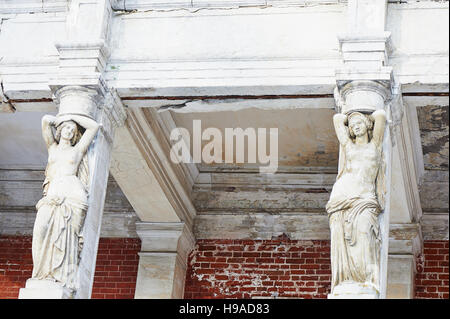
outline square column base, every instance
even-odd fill
[[[63,286],[62,284],[55,281],[49,280],[40,280],[31,278],[27,280],[25,288],[21,288],[19,291],[19,295],[18,299],[69,299],[73,298],[73,290]]]
[[[344,282],[334,288],[332,293],[328,295],[328,299],[378,299],[379,295],[378,291],[370,285],[364,283],[350,282]]]

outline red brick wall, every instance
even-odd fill
[[[0,299],[17,299],[20,288],[24,287],[27,279],[31,277],[33,263],[32,265],[31,244],[31,236],[24,237],[20,236],[0,236]]]
[[[92,299],[130,299],[134,298],[139,260],[138,252],[140,251],[141,242],[140,239],[130,238],[101,238],[99,244],[96,268],[92,293]]]
[[[134,296],[139,258],[137,253],[140,251],[140,240],[127,238],[101,238],[99,244],[97,259],[97,263],[92,294],[92,298],[119,298],[123,299],[128,298],[134,298]],[[27,279],[31,277],[32,267],[31,240],[31,236],[0,236],[0,299],[17,299],[20,288],[23,288]]]
[[[278,240],[198,240],[193,251],[189,256],[185,287],[185,298],[249,298],[257,296],[270,296],[302,298],[325,298],[329,292],[331,276],[330,264],[329,241],[299,241],[284,239]]]
[[[294,241],[282,239],[260,241],[246,240],[199,240],[194,250],[189,257],[185,288],[185,298],[249,298],[255,296],[270,296],[275,293],[280,297],[311,298],[326,298],[330,286],[329,241]],[[92,298],[133,298],[136,282],[140,244],[140,239],[110,238],[100,238]],[[19,289],[25,286],[25,282],[31,275],[32,268],[31,245],[31,236],[0,236],[0,299],[18,298]],[[418,259],[416,281],[416,298],[449,298],[449,241],[425,241],[423,255]]]
[[[415,283],[416,287],[415,286],[416,292],[415,297],[421,299],[439,298],[448,299],[449,297],[449,241],[425,241],[423,254],[417,259],[417,271]]]

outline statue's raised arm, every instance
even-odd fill
[[[48,148],[56,142],[54,135],[53,136],[52,126],[54,126],[56,122],[56,117],[51,115],[44,115],[41,122],[42,128],[42,135],[47,147]]]
[[[383,110],[378,110],[374,112],[373,112],[371,116],[372,117],[374,122],[373,135],[372,141],[378,146],[376,147],[381,147],[383,140],[386,122],[386,112]]]
[[[333,116],[333,121],[337,137],[341,145],[344,146],[350,141],[349,132],[347,125],[345,124],[347,120],[347,116],[344,114],[338,113]]]

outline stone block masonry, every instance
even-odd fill
[[[94,299],[130,299],[134,298],[139,258],[138,254],[141,244],[140,240],[135,238],[101,238],[99,244],[93,288],[91,297]],[[27,279],[30,278],[33,266],[31,251],[31,236],[0,236],[0,299],[18,299],[19,289],[24,287]]]
[[[282,238],[273,240],[198,240],[196,246],[189,257],[184,298],[252,298],[256,297],[279,298],[325,298],[330,290],[331,273],[330,262],[330,250],[329,241],[301,241]]]

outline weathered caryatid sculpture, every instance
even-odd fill
[[[42,134],[48,150],[48,159],[43,186],[43,196],[36,205],[37,213],[33,231],[32,248],[33,267],[32,276],[26,283],[26,287],[19,291],[19,299],[42,298],[59,299],[76,298],[81,290],[84,299],[89,293],[89,287],[81,286],[87,281],[86,277],[92,275],[92,270],[86,266],[87,262],[94,267],[96,247],[95,240],[99,230],[109,164],[108,157],[110,144],[105,137],[105,127],[109,122],[105,111],[106,105],[96,90],[78,86],[67,86],[58,89],[55,93],[58,110],[57,116],[45,115],[42,119]]]
[[[349,293],[353,291],[355,295],[378,296],[380,289],[380,250],[381,240],[378,216],[382,210],[377,195],[377,180],[382,162],[382,146],[386,120],[386,114],[384,110],[361,110],[357,111],[349,110],[346,114],[338,113],[333,117],[335,129],[341,148],[341,167],[331,193],[326,209],[328,214],[331,233],[331,254],[332,272],[331,297]]]
[[[32,279],[55,281],[70,290],[76,290],[76,273],[83,242],[83,226],[88,204],[89,166],[86,155],[89,146],[97,133],[99,126],[94,120],[84,116],[67,114],[57,117],[45,115],[42,120],[42,133],[48,149],[48,160],[43,187],[43,198],[36,204],[37,214],[33,231],[32,251],[33,265]]]

